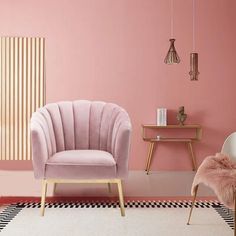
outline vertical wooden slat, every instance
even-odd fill
[[[6,154],[5,159],[8,160],[9,158],[9,39],[10,38],[6,37],[5,60],[5,71],[6,75],[5,84],[6,91],[5,92],[5,143],[6,141],[5,156]]]
[[[38,64],[39,66],[39,76],[38,80],[39,84],[38,82],[39,90],[38,88],[39,94],[39,102],[38,106],[40,107],[41,97],[41,40],[39,37],[39,43],[38,47],[39,53],[39,58],[38,56],[39,60]]]
[[[10,149],[11,153],[10,156],[10,160],[13,160],[14,158],[14,146],[15,142],[14,131],[15,127],[14,126],[14,77],[15,73],[14,68],[14,39],[12,36],[10,39],[10,79],[11,83],[10,88],[10,115],[11,113],[10,118],[11,129],[10,136]]]
[[[19,79],[18,81],[19,75],[19,68],[18,64],[19,54],[19,38],[14,38],[14,51],[15,55],[14,60],[14,66],[15,74],[14,80],[15,84],[14,91],[15,96],[14,103],[14,114],[15,114],[14,118],[14,122],[15,142],[15,152],[14,156],[17,161],[19,157],[19,130],[18,117],[19,111],[18,113],[19,107],[19,89],[18,91],[19,85]]]
[[[36,108],[39,107],[39,102],[40,98],[39,95],[40,97],[39,89],[36,88],[38,88],[40,83],[39,82],[39,71],[40,73],[39,66],[39,38],[36,38],[36,45],[35,50],[36,48],[35,59],[36,59],[35,62],[35,85],[36,91],[35,89],[36,94],[35,95],[36,97],[35,102],[36,102],[35,106]]]
[[[24,37],[23,40],[23,112],[22,117],[23,121],[22,125],[23,123],[22,131],[23,129],[23,160],[26,160],[27,158],[27,152],[26,154],[27,148],[27,97],[28,99],[27,94],[27,52],[26,37]]]
[[[9,159],[12,160],[13,158],[13,153],[14,149],[13,140],[14,142],[13,135],[14,126],[13,117],[13,64],[13,39],[11,36],[10,40],[9,49],[9,57],[10,55],[9,64],[10,64],[9,69],[9,78],[10,92],[9,101],[10,99],[9,110],[10,117],[9,122],[9,142],[10,142],[9,147],[10,151],[9,152]]]
[[[0,40],[0,119],[0,160],[31,160],[30,129],[29,124],[32,113],[39,107],[44,105],[45,99],[45,48],[45,42],[44,38],[8,37],[1,37]]]
[[[1,94],[2,112],[1,135],[2,139],[1,154],[1,159],[4,160],[5,160],[5,150],[6,146],[5,133],[5,125],[6,102],[5,97],[6,91],[6,87],[5,83],[6,79],[5,72],[5,53],[6,51],[5,38],[2,38],[2,73],[2,79]]]
[[[0,107],[0,126],[1,124],[0,129],[0,157],[2,157],[2,149],[1,151],[2,143],[2,124],[1,126],[2,122],[2,38],[0,38],[0,100],[1,98]]]
[[[45,47],[46,47],[45,44],[45,38],[43,38],[43,86],[42,90],[44,94],[43,96],[42,103],[42,107],[45,103],[46,105],[46,66],[45,51],[46,50]]]
[[[44,46],[45,42],[44,38],[40,38],[40,106],[43,106],[44,104],[44,84],[45,80],[44,75]]]
[[[27,97],[28,95],[27,102],[27,159],[30,160],[31,158],[30,140],[30,124],[31,112],[31,39],[29,38],[27,38]]]
[[[22,99],[23,94],[22,93],[22,73],[23,69],[22,62],[22,37],[19,38],[19,43],[18,48],[19,46],[18,57],[18,83],[19,81],[18,88],[19,97],[18,100],[18,128],[19,134],[18,138],[19,142],[19,154],[18,159],[21,160],[22,160],[22,153],[23,149],[22,144],[23,146],[22,137],[22,110],[23,106]]]
[[[32,59],[31,66],[32,72],[31,70],[32,74],[31,76],[32,82],[32,112],[36,111],[35,110],[36,105],[34,104],[36,104],[35,99],[35,47],[36,49],[35,44],[35,38],[32,38]]]

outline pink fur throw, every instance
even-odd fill
[[[202,183],[209,187],[213,189],[219,200],[221,202],[230,208],[234,208],[234,192],[236,188],[236,162],[231,161],[229,157],[221,153],[218,153],[214,156],[208,156],[202,163],[198,169],[193,182],[191,192],[193,196],[198,184]]]

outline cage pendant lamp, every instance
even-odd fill
[[[198,70],[198,53],[196,53],[195,40],[195,17],[196,19],[195,12],[195,0],[192,0],[192,24],[193,34],[192,38],[193,44],[193,50],[191,54],[190,52],[190,71],[189,73],[191,82],[192,81],[197,81],[198,79],[199,74],[200,74]]]
[[[175,40],[173,36],[173,30],[174,22],[173,18],[174,12],[174,7],[173,0],[170,0],[171,6],[171,37],[169,41],[170,41],[170,46],[167,54],[164,60],[165,63],[170,65],[172,64],[176,64],[180,63],[180,57],[179,57],[174,44]]]

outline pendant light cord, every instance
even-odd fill
[[[193,32],[191,33],[193,33],[192,37],[192,41],[193,45],[192,44],[193,48],[193,52],[195,52],[196,48],[195,41],[195,29],[196,31],[195,26],[195,19],[196,15],[195,11],[196,13],[195,8],[195,0],[192,0],[192,28]]]
[[[174,34],[173,30],[174,26],[174,18],[173,13],[174,15],[174,5],[173,0],[171,0],[170,4],[171,2],[171,38],[173,39],[174,38]]]

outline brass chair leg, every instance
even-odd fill
[[[113,192],[111,190],[111,183],[108,183],[108,189],[109,193]]]
[[[41,216],[44,216],[45,206],[45,200],[47,189],[47,180],[43,179],[42,182],[42,188],[41,203],[41,208],[40,213],[41,211]]]
[[[188,226],[190,224],[190,220],[192,213],[193,209],[196,199],[198,188],[198,184],[195,188],[193,200],[190,211],[187,224]]]
[[[123,196],[122,185],[122,184],[120,179],[118,179],[117,182],[118,187],[119,199],[121,214],[121,216],[125,216],[124,200]]]

